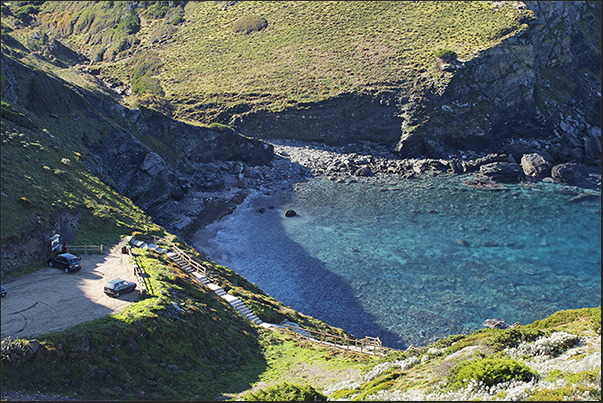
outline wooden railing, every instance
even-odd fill
[[[381,340],[377,337],[366,337],[362,339],[351,339],[326,333],[304,329],[300,327],[289,324],[282,324],[283,328],[295,333],[296,337],[301,337],[313,342],[317,342],[326,344],[347,350],[351,350],[362,353],[373,354],[378,354],[385,355],[389,351],[402,351],[395,349],[382,346]]]
[[[304,329],[300,327],[285,323],[280,325],[285,329],[294,333],[297,337],[301,337],[313,342],[318,342],[345,349],[363,353],[385,355],[390,351],[404,351],[393,348],[383,346],[381,340],[377,337],[366,337],[362,339],[351,339],[322,332]],[[206,276],[208,272],[206,267],[192,258],[184,251],[172,243],[170,243],[171,250],[192,267]]]
[[[122,252],[126,252],[128,254],[131,265],[132,263],[134,273],[136,280],[137,286],[142,296],[147,293],[147,290],[143,276],[147,276],[146,275],[143,270],[139,267],[134,258],[134,256],[129,245],[127,245],[122,248]]]
[[[196,270],[200,272],[205,276],[207,276],[207,269],[201,264],[192,258],[184,251],[179,248],[175,245],[172,244],[171,248],[178,256],[184,260],[192,267]]]
[[[103,245],[69,245],[68,248],[68,252],[82,252],[85,254],[91,253],[93,252],[103,254],[104,252]]]

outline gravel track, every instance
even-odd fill
[[[104,294],[103,287],[106,282],[115,278],[121,278],[135,282],[135,276],[128,255],[122,254],[120,249],[128,242],[125,237],[107,253],[99,254],[82,255],[82,269],[78,272],[67,274],[58,269],[45,266],[34,272],[2,283],[8,290],[7,296],[1,299],[1,337],[30,339],[49,333],[66,329],[81,323],[97,319],[118,312],[139,296],[138,290],[115,299]]]

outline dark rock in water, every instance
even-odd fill
[[[555,181],[571,185],[583,183],[588,181],[588,174],[585,168],[579,164],[573,163],[563,163],[554,166],[551,170],[551,176]]]
[[[462,181],[462,185],[471,188],[486,190],[506,190],[507,188],[502,185],[492,181],[482,176],[477,176],[470,180]]]
[[[285,213],[285,217],[293,217],[297,215],[297,213],[293,210],[287,210]]]
[[[524,175],[523,170],[520,165],[516,163],[500,162],[494,162],[480,166],[480,174],[487,176],[496,181],[506,183],[515,183],[522,179]]]
[[[264,213],[265,212],[265,208],[261,207],[263,208],[261,208],[257,211],[260,213]]]
[[[571,195],[574,196],[579,194],[579,190],[575,188],[567,186],[566,186],[557,191],[561,194],[567,195]]]
[[[488,240],[483,243],[483,246],[488,247],[494,247],[501,246],[496,242]]]

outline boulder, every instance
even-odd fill
[[[537,153],[531,153],[529,154],[524,154],[521,158],[521,166],[525,175],[530,177],[539,178],[550,176],[551,168],[551,164],[545,160],[543,156]]]
[[[163,159],[161,156],[154,152],[149,152],[144,159],[140,167],[140,168],[151,176],[154,177],[168,169],[167,163]]]
[[[551,175],[554,180],[561,183],[572,185],[588,182],[588,173],[584,167],[578,164],[574,163],[563,163],[554,166],[551,170]]]
[[[480,166],[480,174],[488,177],[498,182],[509,183],[518,182],[524,177],[523,171],[520,165],[516,163],[504,162],[494,162]]]
[[[368,166],[362,166],[355,171],[355,175],[365,177],[372,176],[373,174],[371,170]]]
[[[296,216],[297,213],[293,210],[287,210],[285,213],[285,217],[292,217]]]

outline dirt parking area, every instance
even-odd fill
[[[56,331],[67,329],[81,323],[97,319],[118,312],[139,297],[139,290],[113,298],[103,293],[104,284],[108,281],[117,278],[135,282],[136,278],[128,255],[121,253],[122,247],[127,244],[129,238],[124,238],[107,252],[100,254],[82,255],[82,269],[78,272],[66,274],[62,269],[43,267],[34,272],[3,283],[8,292],[6,296],[1,298],[1,337],[22,338],[29,339]]]

